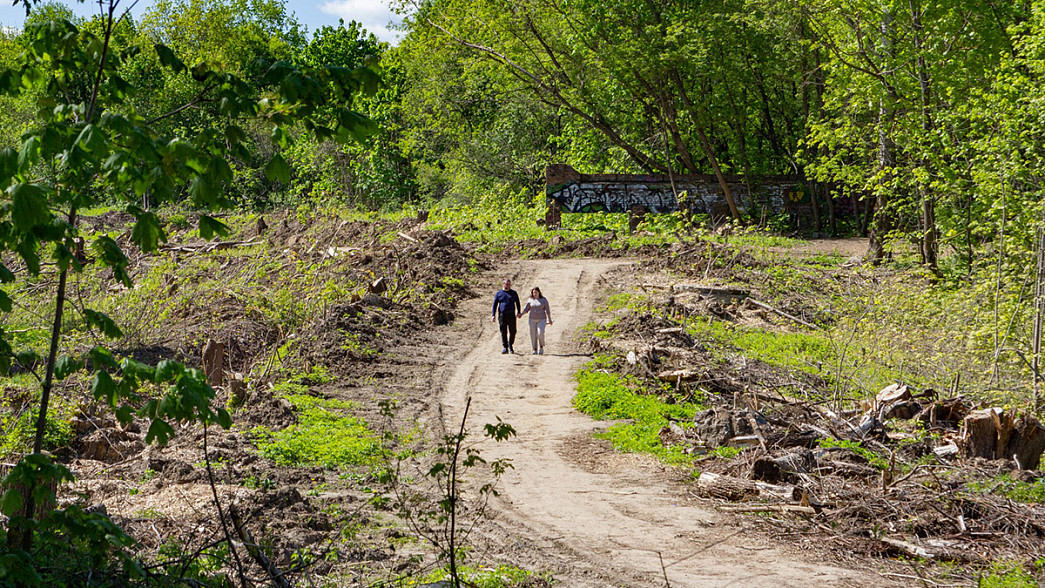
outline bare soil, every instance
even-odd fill
[[[572,410],[571,402],[576,386],[574,375],[588,356],[573,337],[591,318],[596,297],[609,286],[605,277],[615,270],[630,270],[629,261],[591,259],[514,262],[504,269],[521,293],[537,285],[551,301],[555,323],[548,328],[548,350],[541,356],[530,355],[525,321],[521,321],[516,355],[500,355],[500,335],[483,298],[463,305],[456,328],[465,353],[444,371],[443,413],[448,429],[457,426],[467,399],[471,397],[471,422],[475,427],[500,418],[517,428],[518,438],[506,443],[487,442],[480,447],[485,458],[509,458],[514,466],[501,480],[500,495],[493,504],[493,519],[486,527],[488,541],[504,543],[524,537],[527,546],[540,554],[530,556],[552,569],[564,585],[579,587],[626,586],[863,586],[883,583],[883,578],[864,569],[855,569],[827,562],[823,553],[802,542],[787,544],[770,541],[738,517],[722,516],[693,494],[686,472],[663,466],[646,457],[618,453],[591,435],[606,426]]]
[[[416,428],[429,442],[457,429],[468,401],[470,440],[480,439],[483,425],[503,418],[519,435],[503,444],[485,440],[476,446],[486,460],[509,459],[513,466],[498,482],[499,492],[469,537],[470,559],[485,565],[506,563],[548,573],[553,582],[569,587],[822,586],[912,585],[924,574],[873,549],[853,550],[854,543],[826,527],[778,525],[773,518],[722,513],[714,501],[695,495],[692,470],[666,466],[647,456],[620,453],[592,435],[608,427],[572,409],[576,372],[593,351],[580,334],[604,296],[669,281],[663,271],[685,279],[727,277],[758,285],[761,263],[742,251],[701,243],[627,252],[615,250],[606,237],[579,242],[517,243],[495,259],[478,256],[446,234],[403,221],[393,242],[380,242],[379,231],[367,223],[342,223],[318,238],[291,218],[273,222],[267,241],[297,256],[318,262],[338,254],[347,256],[337,275],[358,281],[360,276],[388,277],[387,291],[330,305],[299,334],[301,370],[323,364],[335,378],[331,382],[303,382],[314,396],[355,402],[361,416],[374,426]],[[315,467],[280,467],[257,455],[254,427],[284,428],[298,421],[293,407],[264,381],[255,383],[246,404],[235,411],[233,430],[205,432],[184,426],[166,448],[145,448],[143,422],[122,429],[103,411],[83,414],[74,424],[78,435],[68,460],[80,480],[65,498],[103,509],[152,552],[174,540],[188,553],[221,540],[224,535],[212,502],[216,492],[225,507],[234,506],[283,570],[295,566],[294,552],[308,551],[318,560],[305,573],[331,577],[340,585],[365,585],[374,579],[422,573],[438,564],[432,549],[412,541],[387,504],[391,494],[365,471],[336,471]],[[521,295],[538,285],[551,301],[554,319],[544,356],[531,355],[526,319],[520,320],[514,355],[502,355],[498,328],[489,318],[492,296],[503,276],[510,276]],[[220,331],[230,344],[230,371],[248,372],[285,333],[248,316],[231,301]],[[710,365],[703,386],[711,393],[731,394],[732,387],[778,382],[815,391],[821,383],[795,374],[781,374],[755,360],[738,365]],[[787,328],[774,317],[708,302],[698,309],[680,296],[670,300],[677,310]],[[172,329],[169,340],[128,352],[194,360],[192,328]],[[867,242],[852,240],[841,243],[817,243],[795,255],[861,254]],[[622,319],[621,328],[652,341],[663,326],[638,312]],[[810,320],[823,318],[805,301],[796,299],[779,305],[790,314]],[[395,424],[381,417],[378,402],[393,399],[398,405]],[[490,478],[468,477],[470,495]],[[235,275],[239,258],[230,258],[223,270]],[[692,340],[675,343],[704,354]],[[345,346],[346,332],[352,334],[357,345]],[[423,296],[400,296],[412,287]]]

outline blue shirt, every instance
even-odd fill
[[[517,315],[521,310],[521,305],[519,295],[512,289],[507,290],[501,289],[495,294],[492,311],[495,316],[499,313],[503,315],[507,314],[513,317]],[[511,312],[513,304],[515,308],[515,312]]]

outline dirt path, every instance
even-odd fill
[[[729,525],[729,520],[693,499],[675,471],[669,472],[644,457],[617,454],[591,434],[605,426],[573,410],[570,403],[576,387],[573,375],[588,357],[571,352],[570,338],[589,320],[602,276],[625,261],[565,260],[527,261],[502,269],[513,278],[520,295],[538,285],[551,301],[555,325],[548,328],[548,349],[545,356],[530,355],[525,319],[521,321],[516,355],[500,355],[499,331],[489,318],[491,297],[464,304],[458,324],[468,326],[469,339],[460,344],[471,347],[446,382],[443,412],[447,429],[456,429],[467,397],[473,398],[469,426],[477,437],[482,425],[500,417],[517,429],[519,437],[507,443],[486,443],[481,446],[484,458],[510,458],[515,468],[502,478],[501,495],[493,504],[495,520],[505,539],[523,538],[548,557],[546,561],[565,574],[559,581],[573,588],[613,586],[703,587],[735,586],[780,588],[790,586],[861,586],[883,584],[880,576],[837,568],[816,561],[812,555],[775,546]]]

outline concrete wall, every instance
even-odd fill
[[[560,212],[628,212],[639,206],[653,213],[673,212],[681,207],[676,195],[685,192],[683,205],[697,214],[705,214],[715,217],[729,216],[729,209],[718,181],[713,175],[685,175],[670,177],[665,175],[605,174],[580,174],[568,165],[551,165],[546,168],[546,190],[550,211],[555,208]],[[806,185],[798,177],[778,176],[763,176],[748,179],[751,185],[750,195],[744,177],[726,176],[726,181],[740,209],[767,208],[777,213],[786,212],[802,215],[812,215],[810,198]],[[549,223],[559,223],[549,213]]]

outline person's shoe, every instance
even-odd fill
[[[508,352],[514,354],[514,349],[511,345],[510,347],[509,345]]]
[[[532,352],[532,354],[538,354],[538,351],[535,347]]]
[[[544,351],[544,349],[542,348],[538,351],[537,352],[538,354],[543,355]]]
[[[509,349],[508,348],[504,348],[502,351],[502,354],[507,354],[509,353]]]

